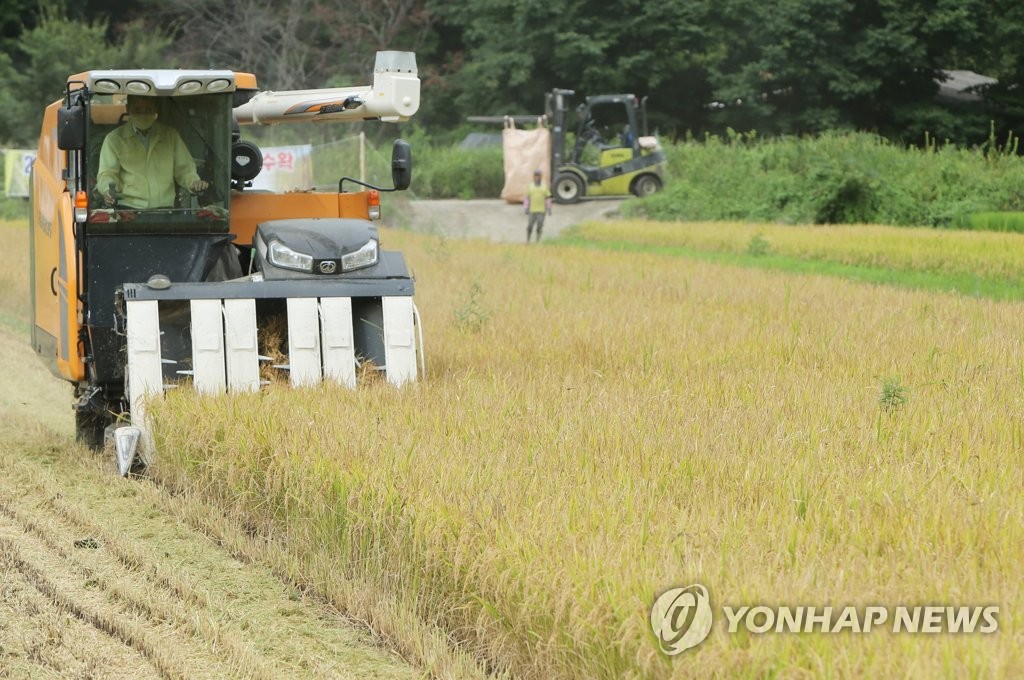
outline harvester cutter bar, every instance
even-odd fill
[[[215,282],[177,282],[165,289],[154,289],[140,283],[126,283],[123,287],[125,300],[171,300],[228,299],[272,299],[342,297],[356,298],[371,297],[412,296],[414,287],[411,278],[395,279],[371,279],[363,280],[351,279],[327,280],[273,280],[254,282],[248,280]]]
[[[259,363],[267,358],[260,355],[257,340],[257,300],[237,298],[215,299],[190,299],[191,375],[194,388],[205,395],[257,391],[261,386]],[[297,387],[314,385],[326,380],[352,388],[356,387],[357,350],[353,324],[353,299],[348,297],[290,297],[286,299],[288,335],[288,371],[291,385]],[[170,385],[165,385],[161,345],[160,300],[125,297],[128,395],[133,424],[141,430],[140,452],[145,462],[154,448],[146,416],[147,400],[161,395]],[[380,367],[389,383],[399,386],[417,379],[417,355],[415,311],[411,295],[380,297],[384,365]]]

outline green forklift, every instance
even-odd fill
[[[619,197],[631,194],[642,197],[655,193],[663,187],[666,174],[666,157],[656,138],[647,134],[646,97],[641,99],[631,94],[606,94],[587,97],[576,109],[577,117],[575,129],[570,130],[569,99],[575,91],[566,89],[555,89],[545,94],[545,115],[469,116],[469,122],[532,124],[542,121],[551,130],[550,174],[554,201],[564,204],[575,203],[584,198]],[[566,152],[571,138],[572,151]]]
[[[666,157],[656,138],[647,134],[646,98],[640,99],[631,94],[612,94],[589,96],[578,108],[578,120],[571,152],[566,154],[568,135],[568,98],[574,94],[572,90],[554,89],[545,96],[545,114],[551,126],[552,140],[551,177],[553,198],[560,203],[574,203],[585,197],[621,196],[631,194],[642,198],[661,190],[665,180]]]

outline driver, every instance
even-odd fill
[[[173,207],[175,196],[175,183],[197,193],[204,190],[210,185],[198,176],[194,160],[185,144],[176,130],[157,121],[157,100],[153,97],[127,95],[127,122],[106,136],[102,144],[97,181],[97,189],[108,207],[113,207],[115,203],[137,209]]]

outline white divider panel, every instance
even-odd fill
[[[413,309],[413,302],[411,296],[382,297],[386,372],[388,381],[396,386],[411,381],[415,381],[417,372]]]
[[[351,388],[356,387],[356,369],[354,347],[351,298],[322,298],[320,302],[320,318],[322,334],[322,346],[324,377]]]
[[[193,372],[193,386],[200,394],[220,394],[226,391],[226,385],[224,341],[224,316],[220,300],[192,300],[190,304]]]
[[[290,379],[293,387],[317,385],[321,380],[320,325],[317,298],[287,298]]]
[[[152,449],[152,438],[148,430],[144,407],[145,397],[153,395],[163,395],[163,375],[161,357],[158,301],[153,300],[139,301],[127,301],[126,308],[127,319],[126,330],[128,386],[132,422],[142,430],[142,446],[139,453],[148,465]]]
[[[260,386],[255,299],[225,299],[223,303],[225,334],[227,382],[229,391],[258,391]]]

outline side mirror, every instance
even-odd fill
[[[67,151],[72,150],[82,150],[85,146],[85,108],[82,104],[64,105],[58,110],[57,127],[57,144],[59,149]]]
[[[392,156],[392,179],[395,190],[404,190],[408,188],[411,183],[412,173],[412,160],[411,147],[409,143],[402,139],[398,139],[394,141]]]
[[[359,179],[348,177],[343,177],[339,180],[338,189],[339,193],[344,193],[343,184],[347,181],[372,189],[385,192],[404,190],[408,188],[411,182],[412,174],[412,162],[411,147],[409,143],[401,139],[396,139],[393,146],[391,166],[392,170],[392,188],[386,188],[373,185]]]

